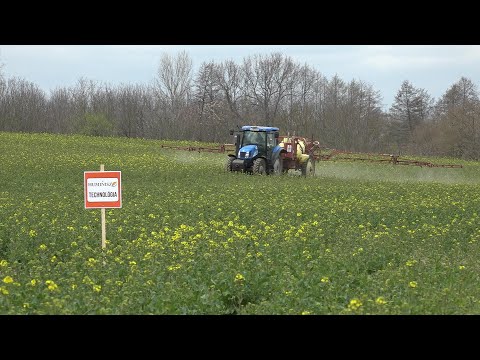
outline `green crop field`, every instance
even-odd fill
[[[226,173],[224,169],[225,155],[161,149],[161,141],[118,138],[0,133],[0,314],[480,314],[480,264],[478,260],[480,236],[480,164],[450,159],[427,159],[434,163],[453,163],[465,165],[460,169],[432,168],[356,162],[322,162],[317,165],[317,177],[305,178],[295,173],[277,177]],[[84,204],[83,171],[99,170],[100,164],[105,164],[105,170],[122,170],[123,208],[107,210],[107,248],[101,249],[100,209],[86,210]]]

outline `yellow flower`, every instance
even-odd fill
[[[406,262],[406,266],[412,267],[417,261],[415,260],[409,260]]]
[[[415,281],[410,281],[409,283],[409,287],[414,288],[418,287],[417,286],[417,282]]]
[[[51,280],[47,280],[45,283],[47,286],[48,290],[53,291],[58,289],[58,288],[57,284],[53,283],[55,282]]]
[[[72,284],[71,286],[72,290],[74,290],[78,287],[77,286],[76,284]]]
[[[299,212],[296,214],[298,218],[299,217],[303,215]]]
[[[375,301],[377,304],[382,305],[386,304],[386,302],[384,298],[382,297],[378,297]]]
[[[235,280],[233,281],[238,282],[240,283],[244,281],[245,279],[243,275],[239,273],[237,273],[235,277]]]
[[[28,309],[30,306],[28,303],[24,303],[23,305],[23,309],[24,308]]]
[[[5,260],[1,260],[0,263],[0,267],[6,267],[8,264],[9,263]]]
[[[7,283],[11,283],[13,282],[13,278],[9,276],[6,276],[3,280],[4,283],[9,284]]]
[[[48,247],[44,244],[41,244],[39,247],[40,250],[46,250],[47,248]]]
[[[51,262],[54,263],[57,259],[58,258],[54,255],[53,257],[52,255]]]
[[[102,287],[100,286],[102,285],[93,285],[93,290],[96,292],[100,292]]]
[[[300,314],[303,315],[309,315],[312,313],[309,311],[304,311]]]
[[[30,230],[29,232],[29,236],[31,237],[35,237],[37,234],[38,233],[34,230]]]
[[[324,283],[328,283],[329,282],[329,278],[325,276],[321,278],[321,282]]]
[[[8,295],[9,293],[9,291],[3,287],[0,287],[0,292],[4,295]]]
[[[31,286],[36,286],[37,282],[36,279],[32,279],[30,282]]]
[[[465,266],[464,265],[460,265],[459,268],[459,270],[464,270],[465,268]]]
[[[348,309],[354,311],[358,309],[363,305],[361,301],[359,299],[353,298],[355,299],[350,300],[348,307]]]
[[[170,271],[175,271],[181,268],[181,265],[179,264],[175,265],[171,265],[166,268]]]

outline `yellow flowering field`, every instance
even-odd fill
[[[370,163],[322,162],[317,165],[317,177],[305,178],[295,173],[280,177],[256,176],[224,172],[225,155],[162,149],[160,145],[168,142],[136,139],[30,134],[0,133],[0,314],[400,314],[480,314],[479,260],[480,220],[480,167],[477,163],[446,159],[429,159],[433,162],[462,163],[463,169],[424,168]],[[84,206],[83,172],[98,170],[102,162],[107,170],[122,170],[122,209],[107,209],[107,248],[101,249],[100,209],[86,210]]]

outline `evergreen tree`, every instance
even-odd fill
[[[433,99],[430,96],[424,89],[416,88],[406,79],[402,84],[400,89],[395,97],[394,103],[391,107],[389,112],[391,131],[391,136],[398,145],[406,145],[411,141],[415,128],[416,128],[427,120],[431,112]]]

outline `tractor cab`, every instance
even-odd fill
[[[278,134],[278,128],[251,126],[243,126],[241,133],[240,141],[238,141],[237,156],[240,159],[248,159],[256,157],[263,157],[268,158],[274,148],[277,144]]]

